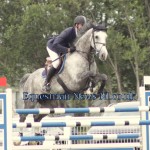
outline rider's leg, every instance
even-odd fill
[[[53,62],[52,62],[52,66],[49,70],[46,80],[44,86],[46,88],[44,88],[47,92],[50,91],[50,84],[49,83],[54,75],[55,75],[58,65],[59,67],[60,60],[59,59],[57,60]],[[47,50],[50,56],[51,56],[51,60],[53,61],[54,60],[58,58],[60,56],[58,54],[51,50],[47,47]]]

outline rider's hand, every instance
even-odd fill
[[[70,53],[73,53],[76,49],[76,47],[74,46],[72,47],[70,47]]]

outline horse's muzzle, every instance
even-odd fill
[[[101,61],[105,61],[107,58],[107,54],[105,53],[101,53],[103,54],[100,54],[99,58]]]

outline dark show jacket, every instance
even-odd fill
[[[48,48],[55,52],[59,54],[62,53],[66,53],[68,52],[69,44],[70,44],[75,40],[76,36],[76,32],[74,27],[71,27],[67,28],[63,31],[57,36],[50,39],[47,43]]]

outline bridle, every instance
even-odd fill
[[[93,28],[92,33],[91,43],[93,39],[93,41],[94,47],[93,47],[96,52],[96,55],[100,53],[102,49],[103,46],[106,46],[106,43],[98,42],[95,41],[94,34],[95,31],[99,31],[98,30],[94,30]],[[97,50],[96,45],[97,44],[101,44],[102,45],[100,49],[101,50]]]

